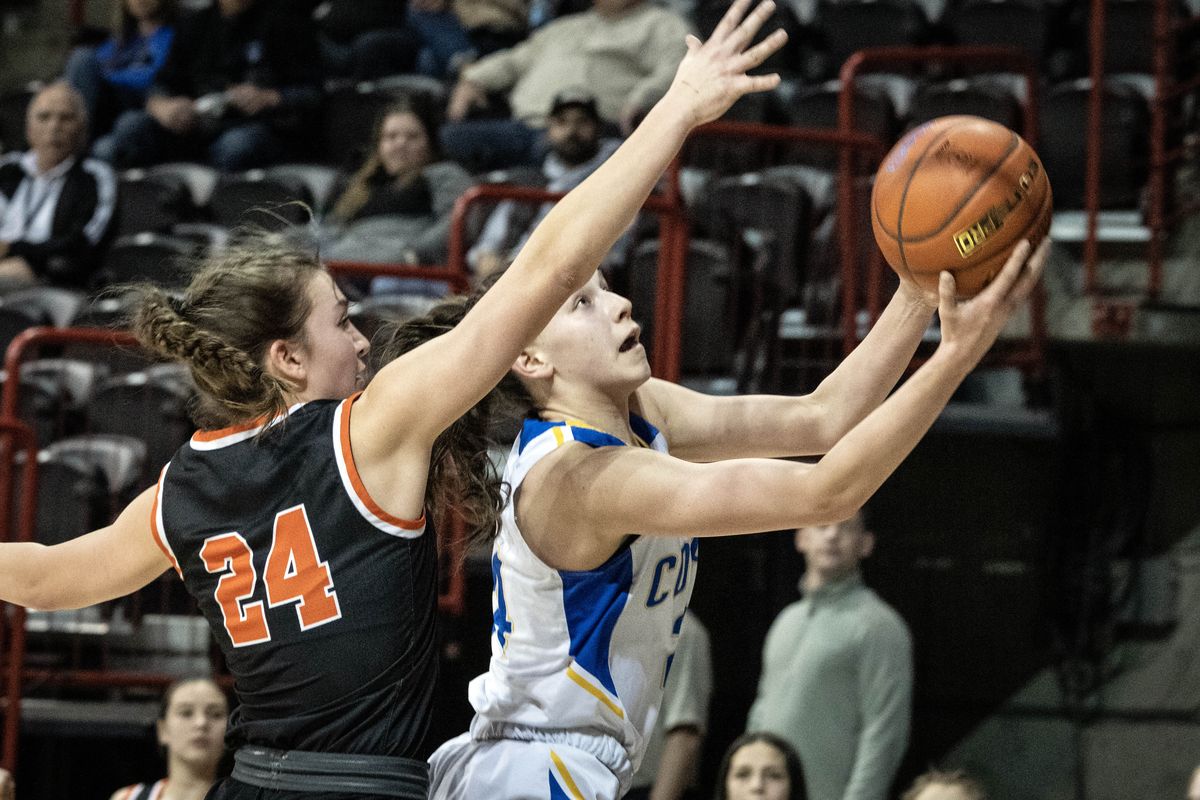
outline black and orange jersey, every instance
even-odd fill
[[[231,717],[227,743],[233,748],[249,743],[277,749],[413,757],[427,728],[437,668],[436,627],[436,543],[432,526],[424,520],[406,521],[387,514],[367,493],[356,470],[348,438],[354,397],[343,401],[314,401],[294,407],[260,438],[261,424],[197,433],[161,471],[153,514],[153,532],[207,619],[225,655],[239,701]]]

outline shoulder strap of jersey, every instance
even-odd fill
[[[505,480],[514,492],[533,466],[549,453],[568,442],[577,441],[592,447],[615,446],[627,446],[624,441],[613,435],[578,421],[551,421],[530,419],[524,422],[521,432],[514,443],[505,472]],[[635,414],[630,414],[630,421],[634,432],[640,440],[639,444],[666,453],[666,442],[661,433],[651,424]]]

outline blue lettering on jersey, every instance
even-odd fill
[[[513,628],[512,624],[508,617],[501,574],[501,563],[497,554],[493,554],[491,563],[493,582],[495,589],[495,608],[493,618],[493,631],[502,650],[506,647],[507,639]]]
[[[647,607],[653,607],[665,601],[670,594],[678,595],[686,590],[690,576],[692,563],[698,562],[699,546],[699,538],[694,538],[683,543],[679,555],[669,555],[662,558],[655,566],[654,576],[646,602]],[[664,586],[664,577],[675,571],[673,588],[669,589]]]

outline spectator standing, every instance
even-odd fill
[[[795,747],[805,767],[808,795],[811,800],[884,800],[905,750],[910,720],[912,687],[912,645],[908,628],[898,614],[863,583],[858,565],[873,550],[874,538],[860,513],[839,524],[802,528],[795,535],[796,549],[805,556],[806,571],[801,581],[802,599],[786,607],[771,625],[763,649],[763,669],[755,702],[750,710],[747,730],[767,730],[781,736]]]
[[[452,123],[443,130],[443,145],[447,155],[476,169],[494,169],[517,165],[537,166],[546,152],[544,133],[547,112],[557,94],[572,87],[585,86],[594,94],[601,119],[627,134],[637,118],[667,90],[690,26],[681,16],[644,0],[594,0],[591,10],[551,21],[518,46],[492,54],[464,69],[450,99],[446,117]],[[472,109],[486,104],[489,94],[505,92],[512,119],[467,119]]]
[[[111,134],[98,140],[93,151],[99,157],[121,168],[174,159],[202,158],[223,171],[241,171],[295,156],[320,101],[317,48],[309,19],[269,0],[218,0],[214,5],[181,20],[171,52],[151,91],[144,109],[120,115]]]
[[[78,156],[86,138],[87,120],[83,100],[66,82],[55,83],[40,91],[30,103],[26,117],[26,135],[31,149],[0,157],[0,281],[10,286],[38,282],[81,288],[87,287],[110,226],[115,208],[117,187],[115,175],[107,164]]]

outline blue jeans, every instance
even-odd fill
[[[474,44],[457,16],[451,11],[435,12],[416,11],[410,8],[408,12],[408,22],[420,36],[422,46],[418,56],[417,69],[423,74],[439,78],[447,77],[455,57],[464,57],[475,54]]]
[[[539,166],[545,158],[548,148],[543,130],[531,127],[518,120],[508,119],[480,119],[448,124],[442,127],[440,137],[442,148],[446,157],[464,164],[469,171],[480,172],[519,166]]]
[[[64,78],[81,94],[87,111],[90,131],[93,138],[107,132],[118,114],[125,111],[141,108],[145,101],[145,93],[110,83],[104,76],[103,69],[94,48],[78,47],[71,51],[64,69]]]
[[[285,144],[265,122],[247,121],[226,126],[213,135],[194,132],[180,136],[166,129],[145,111],[128,111],[119,116],[111,133],[97,140],[93,148],[93,156],[111,163],[117,169],[149,165],[171,160],[183,160],[206,156],[209,164],[223,172],[236,172],[263,166],[282,159],[286,153]]]

